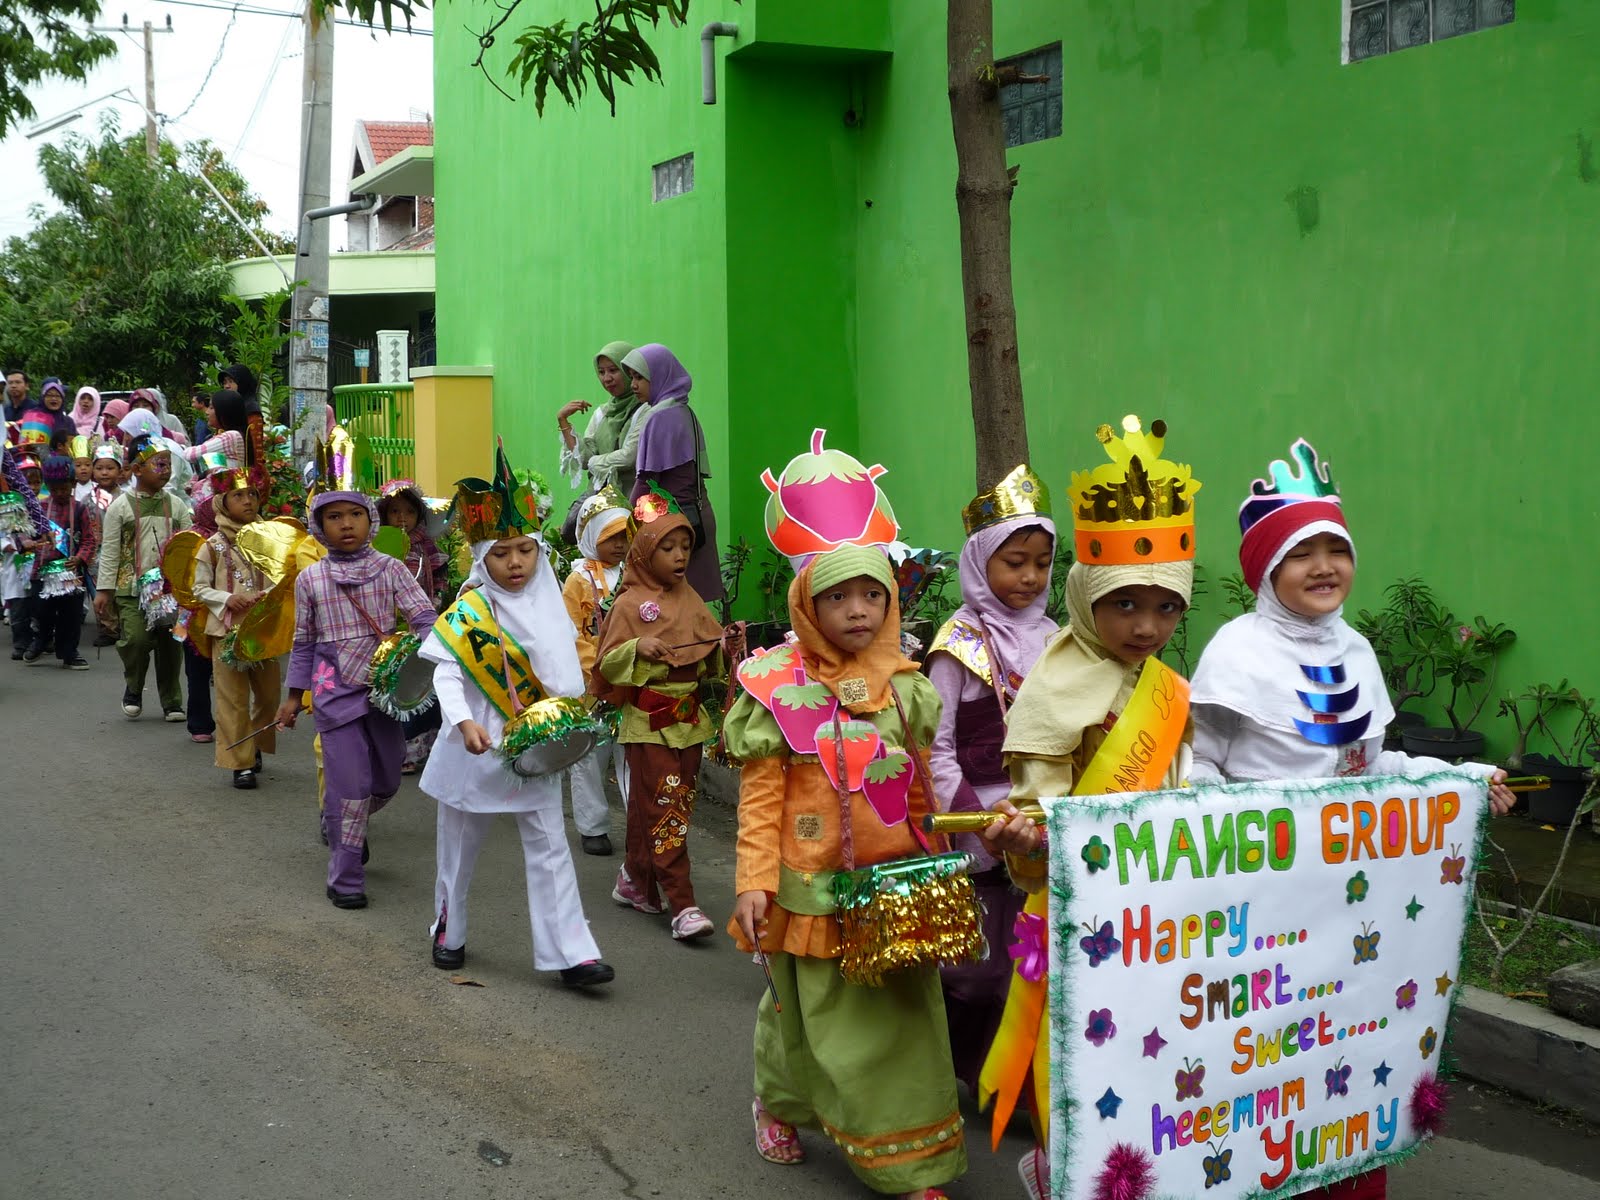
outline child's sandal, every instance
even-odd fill
[[[758,1153],[764,1160],[777,1165],[796,1165],[804,1161],[805,1153],[794,1126],[776,1119],[766,1110],[758,1097],[752,1103],[752,1114],[756,1132],[756,1144]]]

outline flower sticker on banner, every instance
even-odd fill
[[[1421,1056],[1425,1061],[1430,1057],[1437,1045],[1437,1031],[1430,1025],[1419,1040],[1419,1048],[1421,1052]]]
[[[1342,1058],[1325,1072],[1326,1098],[1330,1099],[1336,1096],[1349,1096],[1348,1082],[1352,1073],[1352,1065],[1344,1064]]]
[[[1459,852],[1460,848],[1458,844],[1451,844],[1451,856],[1444,858],[1441,862],[1441,885],[1448,883],[1459,885],[1464,883],[1463,874],[1465,859]]]
[[[1114,935],[1114,927],[1112,922],[1108,920],[1096,931],[1093,924],[1085,923],[1084,928],[1089,931],[1089,935],[1078,940],[1080,947],[1088,957],[1090,967],[1096,967],[1106,961],[1122,948],[1122,944]]]
[[[1093,835],[1081,850],[1081,856],[1091,874],[1109,868],[1111,861],[1111,848],[1097,835]]]
[[[1016,940],[1008,948],[1008,955],[1017,962],[1017,973],[1028,982],[1036,982],[1045,976],[1048,965],[1048,925],[1045,917],[1025,912],[1018,915],[1014,923],[1013,932]]]
[[[1366,900],[1369,891],[1369,883],[1364,870],[1358,872],[1347,881],[1346,888],[1346,899],[1347,905]]]
[[[1197,1059],[1193,1064],[1185,1057],[1184,1068],[1177,1071],[1174,1078],[1177,1102],[1187,1099],[1203,1097],[1203,1084],[1205,1073],[1205,1068],[1202,1062]]]
[[[1381,937],[1381,932],[1371,931],[1371,923],[1364,923],[1363,932],[1353,937],[1353,944],[1355,952],[1353,960],[1355,964],[1377,961],[1378,957],[1378,944]]]
[[[1085,1039],[1097,1047],[1101,1047],[1117,1033],[1110,1008],[1092,1010],[1089,1014],[1087,1026],[1084,1033]]]
[[[652,623],[658,620],[660,616],[660,607],[655,601],[645,601],[639,605],[639,613],[641,620],[647,623]]]
[[[1213,1141],[1209,1146],[1212,1155],[1205,1156],[1202,1163],[1205,1174],[1205,1188],[1209,1190],[1212,1186],[1219,1186],[1232,1178],[1230,1164],[1233,1151],[1229,1149],[1222,1149]]]
[[[1412,1009],[1415,1005],[1418,991],[1418,984],[1413,978],[1396,989],[1396,1008],[1402,1010]]]

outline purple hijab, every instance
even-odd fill
[[[1005,674],[1024,678],[1040,656],[1049,637],[1059,627],[1045,612],[1049,598],[1049,584],[1026,610],[1013,610],[994,594],[987,583],[987,563],[1006,540],[1018,531],[1031,526],[1043,528],[1054,539],[1057,533],[1052,519],[1035,514],[1007,519],[977,531],[965,542],[958,562],[963,604],[952,617],[972,624],[983,623],[992,660],[997,657]]]
[[[650,342],[625,355],[623,364],[647,379],[650,384],[649,408],[641,432],[635,468],[640,472],[662,472],[691,461],[701,462],[703,475],[704,443],[698,432],[698,424],[687,404],[693,379],[672,352],[663,345]]]

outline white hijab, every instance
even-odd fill
[[[630,511],[620,506],[610,505],[598,493],[586,499],[580,508],[577,523],[579,549],[585,561],[583,566],[592,576],[597,568],[603,573],[606,592],[614,592],[619,581],[622,569],[622,562],[612,566],[604,566],[599,559],[599,544],[602,534],[619,520],[627,520]]]
[[[529,534],[539,544],[532,575],[521,589],[513,592],[494,582],[483,562],[496,541],[491,539],[474,543],[471,548],[474,565],[469,581],[478,583],[498,624],[526,651],[532,670],[549,696],[581,698],[587,688],[576,652],[577,633],[568,614],[542,536]],[[419,651],[422,657],[439,664],[455,660],[436,633],[431,631]]]
[[[1356,550],[1346,527],[1331,521],[1314,521],[1291,531],[1269,560],[1255,612],[1237,617],[1222,627],[1207,646],[1193,676],[1191,698],[1193,704],[1214,704],[1241,714],[1269,728],[1299,733],[1297,721],[1310,722],[1314,713],[1301,696],[1339,695],[1357,687],[1360,691],[1349,711],[1337,714],[1340,724],[1369,717],[1364,736],[1381,735],[1395,715],[1377,657],[1366,639],[1342,619],[1342,609],[1316,618],[1292,612],[1278,597],[1270,576],[1296,544],[1320,532],[1332,533],[1350,543],[1353,564]],[[1304,668],[1337,668],[1343,668],[1343,683],[1320,683],[1309,678]]]

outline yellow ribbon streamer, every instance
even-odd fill
[[[527,654],[517,641],[494,620],[486,600],[479,591],[471,591],[451,605],[435,622],[433,631],[504,718],[509,721],[518,711],[545,697],[546,693],[532,669]],[[513,701],[504,670],[509,670],[515,685],[517,702]]]

